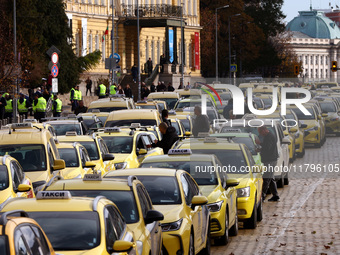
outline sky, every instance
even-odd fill
[[[287,22],[291,21],[294,17],[298,16],[298,11],[307,10],[311,9],[310,8],[310,2],[311,0],[284,0],[283,11],[283,13],[287,16],[285,20]],[[329,9],[329,2],[336,10],[336,6],[337,4],[340,8],[340,0],[312,0],[312,2],[313,9]]]

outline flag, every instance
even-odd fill
[[[102,38],[102,42],[106,41],[105,40],[105,35],[103,35]]]
[[[107,35],[108,35],[108,25],[107,27],[104,34]]]

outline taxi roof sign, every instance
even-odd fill
[[[100,109],[92,109],[92,113],[100,113]]]
[[[241,129],[233,128],[223,128],[223,133],[242,133]]]
[[[217,137],[205,137],[204,142],[205,143],[217,143],[218,142],[216,138]]]
[[[12,125],[11,123],[11,128],[14,129],[18,129],[29,128],[33,128],[33,127],[32,123],[13,123]]]
[[[139,123],[131,123],[130,129],[131,128],[136,128],[134,129],[139,128],[141,127],[141,124]]]
[[[85,174],[83,178],[83,181],[101,181],[102,179],[101,174]]]
[[[37,191],[36,198],[37,200],[52,199],[71,199],[72,197],[71,193],[68,191],[39,191],[38,193]]]
[[[209,132],[199,132],[198,135],[198,137],[202,138],[209,137],[210,136]]]
[[[77,136],[77,132],[75,131],[67,131],[65,135],[68,136]]]
[[[23,122],[26,123],[37,123],[37,120],[35,119],[23,119]]]
[[[104,133],[112,133],[119,132],[122,130],[118,127],[107,127],[104,129]]]
[[[191,149],[171,149],[168,151],[168,155],[191,155],[192,153]]]

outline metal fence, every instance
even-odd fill
[[[139,5],[139,16],[142,17],[175,17],[180,18],[181,16],[181,11],[182,7],[180,6],[169,5],[163,4],[158,5],[142,4],[143,5]],[[137,17],[137,6],[135,5],[127,5],[123,4],[122,7],[122,12],[121,16],[124,17]]]

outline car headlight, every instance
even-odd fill
[[[137,250],[139,255],[143,253],[143,242],[141,241],[136,241]]]
[[[113,164],[115,165],[116,170],[121,169],[125,169],[127,166],[127,162],[120,162],[122,163],[117,163]]]
[[[183,219],[180,219],[180,220],[173,222],[169,223],[165,223],[161,224],[162,230],[164,232],[171,231],[175,231],[179,229],[180,229]]]
[[[250,195],[250,188],[248,185],[248,187],[237,189],[237,196],[240,197],[249,197]]]
[[[309,132],[312,131],[316,131],[319,129],[317,128],[319,127],[315,126],[308,129],[306,129],[304,130]]]
[[[223,203],[223,200],[218,202],[207,204],[207,206],[209,210],[209,211],[213,212],[217,212],[220,211]]]

